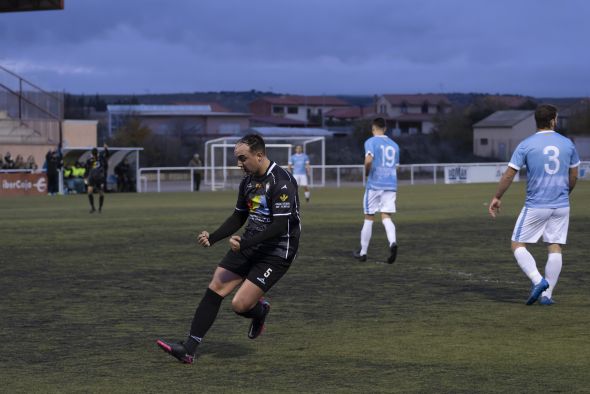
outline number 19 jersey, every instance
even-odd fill
[[[556,132],[550,130],[546,131],[540,131],[522,141],[517,147],[510,160],[509,166],[517,170],[526,165],[527,171],[527,189],[525,207],[534,208],[560,208],[569,206],[569,169],[579,166],[580,162],[578,154],[572,141]]]
[[[380,190],[397,191],[397,165],[399,165],[399,146],[391,139],[383,134],[379,136],[374,136],[365,141],[365,156],[370,154],[373,158],[370,172],[367,181],[366,188],[372,190]]]

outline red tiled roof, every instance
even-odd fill
[[[382,96],[394,106],[399,106],[403,104],[415,106],[421,106],[425,102],[426,102],[432,105],[436,105],[440,104],[444,106],[450,106],[451,104],[447,97],[445,95],[437,94],[386,94]]]
[[[349,106],[350,104],[342,100],[335,97],[329,96],[277,96],[263,97],[257,100],[262,100],[268,102],[272,104],[287,105],[296,105],[319,106]]]

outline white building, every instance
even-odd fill
[[[473,125],[473,153],[478,156],[493,158],[503,161],[508,161],[518,144],[524,139],[536,132],[536,125],[534,117],[534,111],[528,110],[505,110],[498,111]]]

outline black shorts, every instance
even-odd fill
[[[264,254],[248,249],[246,251],[234,252],[230,249],[218,265],[218,266],[226,269],[250,281],[255,284],[265,292],[271,289],[288,270],[292,261],[275,256]]]
[[[95,171],[91,171],[87,180],[87,182],[88,186],[104,190],[105,184],[105,178],[103,173],[101,172]]]

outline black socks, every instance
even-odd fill
[[[196,348],[200,342],[214,322],[218,313],[223,297],[216,293],[211,289],[207,288],[206,292],[196,310],[192,322],[189,336],[184,345],[191,354],[194,354]]]

